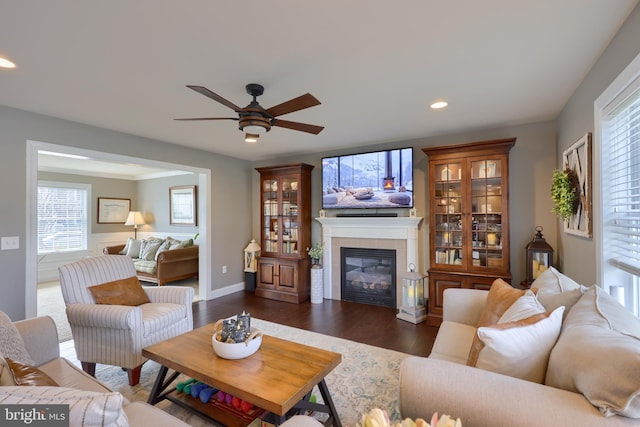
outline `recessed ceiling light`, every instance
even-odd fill
[[[448,106],[448,102],[447,102],[443,100],[439,100],[434,102],[429,106],[433,109],[442,109]]]
[[[13,62],[5,58],[1,57],[0,58],[0,68],[14,68],[17,66]]]

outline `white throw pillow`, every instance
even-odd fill
[[[546,311],[544,306],[539,302],[535,295],[531,290],[527,290],[524,295],[519,298],[505,311],[498,321],[498,324],[516,321],[530,317],[537,314],[543,313]]]
[[[128,427],[128,420],[122,406],[124,397],[118,392],[103,393],[87,391],[64,387],[40,386],[13,386],[0,388],[0,403],[5,404],[40,404],[44,405],[69,404],[69,425],[74,426],[92,427],[105,426]]]
[[[140,253],[141,245],[142,241],[130,238],[129,237],[127,244],[126,243],[127,250],[126,255],[132,258],[138,258],[140,257]]]
[[[545,289],[550,291],[559,292],[564,292],[579,288],[580,288],[580,284],[579,284],[567,276],[561,273],[553,267],[550,267],[540,274],[534,281],[531,286],[532,290],[538,289],[539,290]]]
[[[560,332],[564,307],[560,307],[538,322],[522,326],[516,326],[511,328],[483,327],[478,328],[478,336],[484,347],[480,352],[475,366],[479,368],[521,379],[539,383],[543,383],[545,376],[550,353],[558,338]]]

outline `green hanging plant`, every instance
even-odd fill
[[[556,214],[566,221],[577,212],[579,205],[579,196],[580,192],[578,175],[573,170],[568,169],[564,170],[554,170],[552,179],[551,194],[554,205],[552,212]]]

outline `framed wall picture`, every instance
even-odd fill
[[[592,183],[591,148],[591,133],[587,133],[563,152],[563,170],[571,169],[577,175],[579,186],[579,203],[576,212],[566,221],[564,221],[564,232],[587,238],[592,238],[592,204],[591,187]]]
[[[127,218],[131,205],[131,200],[129,199],[98,197],[98,212],[97,223],[102,224],[124,224]]]
[[[194,186],[180,186],[170,187],[169,191],[170,211],[170,225],[176,225],[197,226],[197,186],[193,185]]]

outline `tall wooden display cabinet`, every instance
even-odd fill
[[[258,259],[258,270],[255,294],[262,297],[294,303],[298,303],[308,300],[310,296],[310,261],[306,249],[311,246],[311,172],[314,166],[301,163],[271,167],[255,168],[260,174],[261,211],[261,255]]]
[[[430,265],[428,272],[429,299],[427,323],[438,326],[442,321],[443,291],[449,288],[464,288],[487,289],[497,277],[511,282],[509,235],[509,173],[508,168],[509,152],[517,138],[509,138],[448,146],[423,148],[429,159],[429,192],[428,196],[430,217],[429,245]]]

